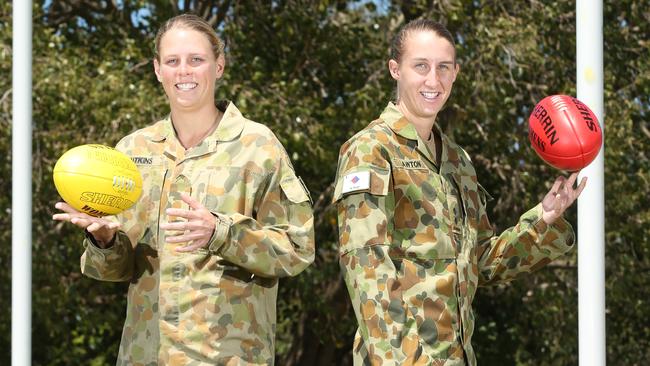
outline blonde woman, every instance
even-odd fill
[[[85,250],[81,262],[81,270],[86,276],[106,281],[130,281],[127,312],[117,365],[241,365],[270,365],[274,363],[274,333],[276,322],[276,300],[279,277],[298,275],[314,258],[313,216],[308,191],[297,176],[282,145],[268,128],[245,118],[231,101],[214,101],[215,82],[223,76],[225,65],[222,43],[210,25],[195,15],[181,15],[167,21],[160,29],[155,40],[154,71],[169,100],[170,116],[122,139],[117,146],[137,163],[144,180],[143,194],[135,206],[116,217],[94,218],[78,212],[60,201],[55,207],[64,212],[53,215],[55,219],[72,223],[86,230]]]

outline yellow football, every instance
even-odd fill
[[[88,144],[75,147],[64,153],[57,161],[53,173],[53,179],[57,190],[62,198],[71,206],[77,210],[92,216],[98,217],[117,214],[130,207],[138,200],[142,191],[142,178],[134,162],[125,154],[113,148],[97,144]]]

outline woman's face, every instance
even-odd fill
[[[393,78],[397,80],[398,92],[398,106],[409,113],[412,117],[422,120],[430,120],[435,118],[444,105],[450,94],[460,66],[455,63],[455,51],[453,45],[447,40],[431,31],[411,31],[407,35],[403,45],[402,58],[399,63],[395,60],[389,60],[389,69]]]
[[[211,44],[206,36],[199,32],[188,28],[176,27],[166,32],[161,39],[159,49],[159,59],[154,60],[154,67],[157,78],[162,84],[172,109],[191,110],[199,109],[209,104],[214,105],[214,97],[215,83],[223,74],[225,61],[222,56],[215,60]]]

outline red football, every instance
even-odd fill
[[[545,162],[556,168],[571,171],[580,170],[592,162],[597,155],[602,144],[602,132],[597,118],[587,105],[573,97],[565,95],[552,95],[543,99],[536,105],[529,118],[529,139],[535,151]]]

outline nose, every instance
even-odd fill
[[[186,75],[190,74],[191,69],[187,62],[183,60],[180,63],[179,67],[179,71],[181,75]]]
[[[439,76],[435,68],[430,71],[425,80],[425,85],[429,87],[434,87],[438,85],[440,81]]]

